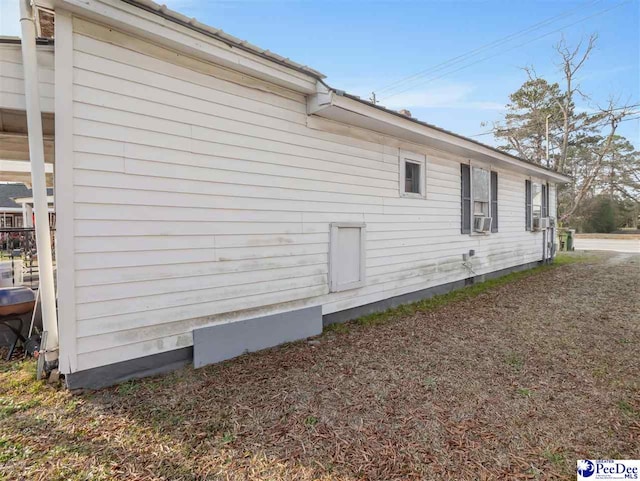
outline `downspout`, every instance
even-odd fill
[[[35,228],[39,270],[39,291],[42,308],[43,327],[46,334],[46,345],[40,347],[45,351],[45,371],[56,366],[58,357],[58,331],[52,257],[44,156],[44,149],[39,89],[36,44],[36,32],[30,0],[20,0],[21,43],[24,77],[29,149],[31,168],[32,189],[36,219]]]

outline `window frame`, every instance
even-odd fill
[[[461,163],[461,177],[463,174],[463,166],[468,167],[469,179],[469,231],[464,230],[464,221],[462,218],[464,215],[464,207],[461,208],[461,233],[465,235],[478,236],[484,236],[498,232],[497,227],[494,230],[493,221],[493,203],[492,199],[493,195],[492,182],[492,178],[495,174],[497,180],[497,171],[493,170],[490,165],[474,162]],[[488,173],[488,181],[489,197],[487,202],[482,202],[488,204],[488,214],[482,216],[492,218],[492,228],[487,232],[477,232],[474,230],[475,208],[475,202],[473,184],[473,174],[474,168],[483,170]],[[461,201],[463,205],[466,200],[462,191],[462,179],[461,181]],[[498,201],[496,196],[496,207]]]
[[[533,221],[536,217],[536,207],[539,206],[539,213],[538,218],[543,218],[544,195],[545,195],[543,187],[544,183],[532,181],[531,184],[531,214],[532,224],[533,226]],[[540,200],[539,204],[535,203],[535,198],[534,191],[539,192],[540,196]]]
[[[549,183],[542,183],[541,186],[542,191],[541,206],[541,218],[549,218]]]
[[[419,198],[426,199],[426,155],[408,151],[400,150],[399,159],[399,192],[401,197],[412,198]],[[406,191],[406,163],[410,163],[419,166],[419,193],[409,192]]]
[[[330,224],[329,262],[328,268],[329,292],[340,292],[366,286],[366,223],[352,222],[336,222]],[[334,266],[338,265],[339,260],[337,247],[338,243],[338,234],[340,228],[360,228],[360,251],[359,274],[359,280],[343,284],[338,283],[338,271]]]
[[[527,178],[525,181],[525,231],[536,232],[538,231],[534,229],[535,209],[539,204],[539,214],[538,218],[542,219],[543,218],[549,217],[549,183],[531,178]],[[535,205],[534,201],[534,191],[540,192],[540,203]]]

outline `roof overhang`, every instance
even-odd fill
[[[314,115],[342,123],[377,132],[381,134],[469,158],[499,166],[507,169],[556,183],[569,183],[570,178],[562,174],[549,170],[493,148],[383,108],[330,89],[319,83],[317,93],[308,98],[308,115]]]
[[[21,160],[7,160],[0,158],[0,182],[14,182],[23,183],[29,186],[31,185],[31,163]],[[53,186],[53,176],[54,169],[53,164],[47,163],[45,165],[45,172],[48,186]]]
[[[202,23],[173,11],[164,6],[148,0],[37,0],[37,4],[43,4],[48,7],[67,10],[77,15],[109,26],[193,57],[217,64],[301,93],[308,94],[314,93],[316,81],[324,76],[322,74],[278,55],[248,43]]]
[[[24,204],[33,205],[34,201],[33,197],[20,197],[16,198],[13,198],[14,201],[19,204]],[[52,195],[48,195],[47,197],[47,201],[49,205],[53,205],[54,203],[54,196]]]

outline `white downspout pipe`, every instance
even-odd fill
[[[47,332],[45,349],[45,361],[50,364],[55,364],[58,358],[58,331],[49,220],[44,155],[44,150],[38,76],[38,70],[36,46],[36,32],[32,7],[29,0],[20,0],[21,43],[24,77],[29,148],[31,167],[32,188],[36,218],[35,227],[39,269],[39,289],[42,308],[43,328]]]

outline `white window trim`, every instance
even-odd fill
[[[534,185],[538,185],[540,189],[540,192],[542,192],[542,184],[543,182],[538,179],[528,176],[525,180],[529,180],[531,188],[530,194],[531,196],[531,207],[529,219],[530,229],[526,232],[530,232],[532,234],[536,234],[541,231],[534,229],[534,218],[535,220],[534,211]],[[542,212],[542,199],[540,205],[541,209],[540,211]],[[526,202],[525,204],[525,210],[526,208]]]
[[[339,222],[330,224],[330,240],[329,263],[329,284],[330,292],[339,292],[353,289],[365,286],[366,282],[366,223]],[[338,253],[335,248],[338,244],[338,232],[339,228],[360,228],[360,280],[344,284],[339,284],[337,279],[338,271],[332,266],[336,266],[338,262]]]
[[[534,186],[537,186],[540,193],[540,216],[538,217],[542,218],[542,207],[543,203],[542,196],[542,187],[543,183],[538,180],[531,179],[531,224],[533,229],[533,221],[535,218],[534,212],[535,210],[534,206],[539,204],[534,204]]]
[[[489,230],[488,232],[477,232],[474,230],[475,208],[475,200],[473,190],[473,167],[485,170],[489,172],[489,195],[488,210],[489,212],[488,217],[492,217],[491,202],[491,173],[493,170],[490,165],[474,162],[469,162],[470,178],[470,199],[471,197],[470,206],[470,233],[467,235],[474,236],[488,236],[493,233]]]
[[[400,150],[399,161],[399,189],[401,197],[414,198],[419,198],[426,199],[426,156],[424,155],[408,151]],[[419,181],[420,193],[405,192],[406,161],[420,166],[420,179]]]

